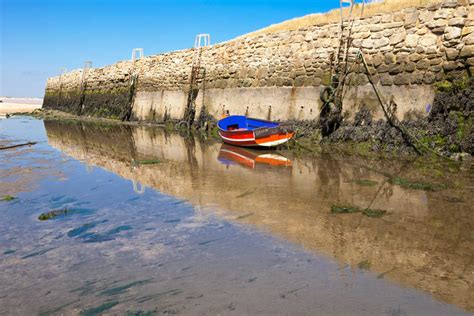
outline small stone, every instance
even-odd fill
[[[432,46],[437,44],[437,36],[433,35],[428,35],[424,36],[419,39],[419,43],[421,46],[428,47]]]
[[[419,15],[419,19],[421,23],[425,23],[429,22],[433,20],[434,14],[432,11],[422,11]]]
[[[382,38],[373,41],[373,48],[377,49],[385,46],[389,45],[390,42],[388,38]]]
[[[405,71],[410,73],[415,71],[416,67],[416,64],[412,62],[408,62],[407,64],[406,62],[404,69]]]
[[[467,61],[466,61],[469,66],[474,66],[474,57],[470,57],[472,58],[468,58]]]
[[[391,45],[395,45],[401,42],[405,41],[406,37],[407,36],[405,32],[399,32],[401,33],[396,33],[390,37],[390,43]]]
[[[423,57],[420,54],[416,53],[412,54],[409,57],[409,58],[412,62],[416,62],[420,60]]]
[[[460,57],[463,58],[470,57],[474,56],[474,45],[469,45],[471,46],[466,46],[461,50]]]
[[[444,8],[455,8],[459,5],[458,0],[443,0],[445,1],[441,2],[441,7]]]
[[[410,76],[407,74],[399,74],[394,77],[393,82],[396,85],[406,85],[410,84]]]
[[[430,64],[428,60],[422,59],[424,60],[420,60],[416,65],[417,69],[421,70],[425,70],[429,68]]]
[[[446,71],[450,71],[454,70],[463,66],[464,65],[457,63],[459,62],[453,61],[448,61],[443,64],[443,69]]]
[[[418,19],[418,12],[416,11],[409,13],[405,15],[405,26],[408,27],[413,25],[416,24],[416,23]]]
[[[380,81],[381,85],[385,86],[389,86],[393,85],[393,81],[392,76],[391,76],[387,74],[384,74],[380,76]]]
[[[395,55],[393,53],[389,52],[384,55],[385,64],[391,64],[395,63],[396,59]]]
[[[454,13],[454,17],[466,17],[468,16],[468,12],[465,6],[461,6],[457,8]],[[474,0],[473,3],[474,5]]]
[[[392,64],[392,65],[389,70],[389,74],[391,75],[395,75],[398,74],[403,71],[402,66],[397,64]]]
[[[459,50],[453,48],[449,48],[447,49],[446,50],[446,57],[448,61],[451,61],[456,59],[459,55]]]
[[[436,78],[436,76],[432,73],[427,72],[423,78],[423,82],[426,84],[433,84],[435,82]]]
[[[448,23],[449,26],[458,26],[463,27],[465,25],[466,19],[464,18],[452,18],[454,19],[450,19]]]
[[[461,36],[461,28],[457,27],[453,27],[451,26],[445,28],[444,36],[444,40],[449,41],[456,38],[460,38]]]
[[[362,47],[368,49],[370,49],[374,47],[374,41],[370,39],[365,39],[362,43]]]
[[[415,34],[410,34],[406,36],[405,45],[408,47],[416,47],[418,44],[419,36]]]

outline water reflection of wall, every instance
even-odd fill
[[[176,134],[150,128],[123,126],[98,126],[93,124],[45,122],[50,144],[71,156],[114,172],[124,178],[137,181],[144,185],[189,201],[203,209],[214,212],[223,217],[250,225],[301,245],[309,250],[329,255],[343,264],[355,265],[364,260],[372,261],[372,270],[389,279],[430,292],[437,298],[470,310],[474,309],[472,292],[473,274],[473,217],[468,200],[461,204],[451,204],[440,198],[440,193],[408,190],[395,186],[385,185],[372,207],[387,209],[392,213],[379,220],[357,215],[331,215],[328,210],[332,204],[339,203],[366,206],[371,202],[378,187],[359,186],[353,179],[370,179],[381,183],[385,179],[378,174],[347,162],[325,157],[293,159],[292,169],[268,168],[253,170],[236,165],[225,165],[218,162],[217,158],[221,144],[202,142],[195,138],[183,138]],[[131,161],[150,158],[161,159],[162,163],[154,165],[138,166]]]

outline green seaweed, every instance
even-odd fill
[[[374,218],[378,218],[384,216],[387,212],[388,211],[377,209],[371,209],[367,208],[362,210],[362,213],[368,217]]]
[[[359,185],[364,186],[374,186],[378,184],[378,182],[372,180],[364,179],[356,179],[351,181]]]
[[[157,159],[146,159],[144,160],[140,160],[136,161],[136,164],[141,165],[150,165],[162,163],[162,161]]]
[[[136,311],[127,311],[125,315],[126,316],[153,316],[157,315],[157,311],[156,310],[150,311],[145,311],[140,310]]]
[[[1,201],[5,201],[7,202],[15,200],[16,198],[10,195],[5,195],[1,200]]]
[[[389,183],[400,186],[406,188],[417,190],[434,191],[438,188],[442,188],[445,186],[440,185],[436,185],[427,183],[417,182],[413,182],[403,178],[398,177],[394,177],[390,179],[389,178]]]
[[[372,264],[371,263],[369,260],[364,260],[360,262],[359,262],[357,266],[358,266],[359,269],[366,270],[370,270]]]
[[[109,301],[111,302],[106,302],[97,307],[90,308],[82,311],[80,313],[81,316],[92,316],[99,315],[115,306],[115,305],[120,304],[116,301]]]
[[[46,316],[53,315],[65,308],[75,303],[81,301],[78,299],[64,304],[51,310],[45,311],[39,313],[39,316]]]
[[[355,206],[350,206],[332,205],[331,208],[331,213],[334,214],[344,214],[357,213],[361,213],[368,217],[374,218],[378,218],[383,216],[388,213],[387,212],[386,210],[375,209],[354,207]]]
[[[251,194],[255,191],[255,188],[251,189],[250,189],[236,196],[236,198],[241,198],[247,196]]]
[[[151,279],[146,279],[148,280],[144,280],[136,281],[120,286],[104,290],[99,295],[103,296],[104,295],[109,296],[122,294],[124,293],[130,288],[147,284],[151,282]]]
[[[66,215],[67,215],[68,211],[67,207],[63,209],[61,209],[48,212],[40,214],[38,218],[40,221],[44,221],[52,219],[59,216]]]
[[[54,248],[49,248],[34,252],[29,254],[22,257],[21,259],[25,259],[37,256],[42,255],[56,248],[57,247],[52,247]]]
[[[346,206],[333,205],[332,207],[331,205],[331,213],[336,214],[341,214],[356,213],[361,212],[360,208],[356,207]]]

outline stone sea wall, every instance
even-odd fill
[[[339,23],[334,23],[231,41],[203,48],[201,62],[202,70],[196,102],[198,114],[203,104],[208,113],[217,118],[227,109],[232,114],[242,114],[276,120],[306,120],[318,118],[321,103],[319,93],[330,81],[331,57],[337,50],[339,43]],[[375,81],[386,100],[393,99],[398,105],[398,115],[401,119],[405,113],[412,110],[424,112],[427,105],[433,101],[435,93],[434,83],[474,75],[474,0],[446,0],[439,4],[357,19],[352,26],[353,49],[361,49],[365,55]],[[76,70],[48,80],[44,100],[44,108],[56,109],[80,115],[120,118],[131,110],[133,119],[161,122],[168,119],[181,119],[184,115],[189,91],[193,49],[188,49],[144,58],[135,62],[123,61],[106,67],[89,69],[83,76],[82,70]],[[359,64],[348,78],[344,96],[344,110],[353,115],[363,103],[373,110],[376,117],[382,117],[375,95],[362,68]],[[132,74],[137,75],[136,85],[131,85]]]

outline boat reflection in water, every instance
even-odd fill
[[[250,169],[255,169],[259,167],[266,167],[270,166],[275,167],[282,167],[291,168],[293,164],[291,160],[273,151],[265,151],[245,148],[224,144],[223,144],[220,149],[218,157],[219,162],[226,165],[237,164]]]
[[[268,233],[301,246],[308,251],[330,257],[342,267],[352,267],[355,274],[360,262],[371,262],[370,271],[381,278],[428,293],[438,300],[459,306],[467,310],[473,310],[474,256],[474,217],[471,173],[458,171],[435,178],[435,173],[421,165],[401,163],[393,160],[370,160],[355,157],[345,158],[321,154],[309,157],[299,156],[288,159],[274,152],[260,152],[224,145],[219,142],[204,142],[196,137],[184,138],[164,130],[129,126],[108,126],[107,131],[91,123],[68,123],[46,120],[45,125],[50,145],[75,158],[115,173],[122,177],[187,201],[203,211]],[[401,178],[429,182],[448,183],[447,189],[438,191],[416,190],[390,183],[385,174],[396,175]],[[330,208],[335,204],[389,210],[389,215],[379,218],[370,218],[360,214],[331,215]],[[135,167],[131,162],[139,159],[158,159],[162,163]]]

